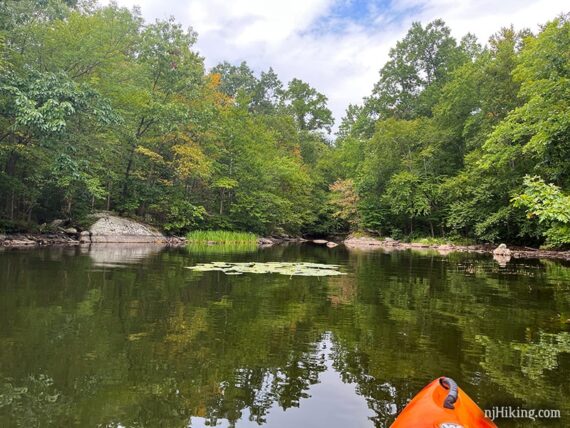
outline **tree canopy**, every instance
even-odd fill
[[[536,34],[506,26],[483,44],[469,33],[457,41],[443,20],[413,24],[403,39],[395,43],[372,91],[359,105],[349,105],[334,140],[330,135],[334,122],[326,95],[297,77],[284,84],[274,69],[254,70],[245,61],[235,65],[225,61],[208,70],[195,46],[198,35],[172,19],[146,23],[137,10],[72,1],[4,1],[0,7],[0,230],[26,230],[60,217],[79,223],[93,210],[111,210],[158,225],[170,233],[184,233],[195,228],[236,229],[259,233],[328,234],[362,229],[396,237],[433,236],[465,236],[479,241],[545,243],[550,228],[527,213],[519,197],[529,190],[525,176],[535,176],[564,193],[570,190],[569,97],[570,89],[570,23],[567,14],[546,23]]]

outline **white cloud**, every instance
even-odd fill
[[[235,63],[245,60],[257,71],[264,70],[272,66],[285,82],[295,77],[305,80],[329,97],[329,104],[335,115],[338,125],[348,103],[359,103],[363,97],[369,94],[387,57],[389,49],[396,41],[404,36],[412,21],[428,22],[436,18],[444,19],[458,39],[467,32],[475,33],[483,43],[502,27],[512,24],[517,28],[528,27],[535,31],[538,26],[564,11],[562,2],[555,0],[435,0],[392,0],[389,7],[382,1],[368,0],[364,5],[372,16],[365,22],[351,21],[351,17],[336,17],[323,30],[313,25],[329,15],[334,5],[347,0],[118,0],[118,4],[131,7],[137,3],[148,20],[175,16],[179,22],[193,27],[199,33],[198,48],[210,67],[223,60]]]
[[[423,4],[422,10],[413,19],[427,22],[436,18],[443,18],[452,29],[457,39],[467,32],[475,33],[481,41],[486,42],[490,36],[498,31],[502,27],[506,27],[513,23],[516,29],[529,28],[534,31],[538,29],[538,24],[543,24],[552,19],[564,11],[564,2],[557,0],[506,0],[500,1],[490,0],[396,0],[397,3],[404,3]]]

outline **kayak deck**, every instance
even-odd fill
[[[405,428],[409,427],[420,428],[496,428],[496,426],[490,419],[486,418],[484,413],[470,397],[451,379],[443,377],[435,380],[425,387],[410,401],[391,426],[391,428]]]

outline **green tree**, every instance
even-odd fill
[[[526,176],[524,180],[524,191],[522,194],[515,196],[512,200],[515,206],[526,208],[528,217],[531,218],[536,216],[540,223],[546,223],[548,227],[544,234],[546,235],[548,245],[558,246],[570,243],[570,196],[564,195],[556,185],[546,183],[540,177],[534,176]]]
[[[300,130],[309,131],[325,130],[330,133],[331,128],[334,123],[332,112],[326,107],[327,97],[319,92],[308,84],[299,79],[293,79],[288,85],[285,95],[286,101],[296,119]]]
[[[439,90],[448,79],[451,72],[466,60],[467,56],[457,44],[454,38],[450,34],[450,30],[443,21],[438,19],[428,24],[425,28],[419,22],[413,23],[405,38],[397,42],[395,47],[390,50],[389,60],[380,72],[380,80],[376,83],[371,97],[366,101],[371,107],[372,113],[381,118],[393,117],[401,119],[411,119],[421,116],[430,116],[433,105],[437,102]]]
[[[233,65],[226,61],[225,61],[212,68],[211,72],[221,75],[221,82],[219,88],[219,90],[230,97],[236,97],[240,92],[244,95],[251,97],[254,93],[259,82],[256,78],[252,69],[251,69],[244,60],[239,66]]]

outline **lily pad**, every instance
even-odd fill
[[[210,271],[221,271],[228,275],[240,275],[245,273],[268,274],[273,273],[290,276],[336,276],[345,274],[338,270],[339,266],[334,265],[301,262],[297,263],[274,262],[258,263],[250,262],[240,263],[216,262],[206,263],[193,266],[187,268],[192,270],[201,272]]]

